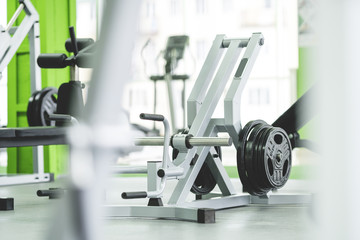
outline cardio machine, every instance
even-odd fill
[[[157,111],[157,81],[165,81],[167,89],[168,95],[168,102],[170,110],[170,114],[172,131],[176,132],[178,128],[177,115],[175,109],[175,105],[172,81],[177,80],[182,80],[183,86],[181,97],[182,101],[181,105],[183,114],[182,128],[185,128],[186,121],[185,106],[186,102],[185,101],[186,81],[191,77],[186,74],[179,75],[174,73],[179,61],[184,58],[184,53],[189,44],[189,37],[185,35],[179,35],[177,36],[170,36],[167,41],[166,48],[163,53],[163,57],[166,62],[164,67],[165,75],[154,75],[150,76],[150,80],[154,81],[154,100],[153,113],[155,114]],[[154,123],[153,129],[155,132],[155,121]]]

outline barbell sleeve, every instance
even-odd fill
[[[231,146],[232,144],[232,139],[230,138],[210,137],[192,137],[188,139],[191,146]],[[136,138],[135,141],[135,145],[140,146],[163,146],[164,144],[164,138],[162,137],[145,137],[143,138]]]

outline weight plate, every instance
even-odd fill
[[[56,97],[57,93],[57,89],[52,87],[48,87],[38,91],[34,92],[31,96],[29,100],[27,111],[27,117],[29,126],[55,126],[54,122],[50,121],[48,118],[49,114],[55,113],[56,109],[56,103],[57,101]]]
[[[204,195],[209,193],[214,189],[216,185],[216,181],[212,174],[210,169],[207,163],[208,159],[213,157],[209,153],[202,167],[201,168],[199,173],[191,189],[191,192],[197,195]],[[220,160],[222,159],[222,155],[220,146],[214,146],[215,150],[217,153]]]
[[[57,104],[57,99],[56,97],[57,93],[57,89],[55,88],[50,88],[45,94],[41,96],[41,103],[39,111],[39,114],[41,122],[41,126],[55,126],[55,122],[48,119],[49,115],[54,113],[56,112]]]
[[[270,187],[269,187],[266,180],[266,176],[264,164],[265,158],[263,157],[264,151],[264,147],[266,144],[268,140],[268,133],[272,131],[273,126],[272,128],[270,125],[266,125],[269,126],[261,132],[256,140],[254,144],[255,148],[254,149],[255,154],[254,155],[254,162],[256,162],[256,170],[257,174],[256,176],[258,184],[259,189],[261,189],[261,194],[258,194],[259,196],[264,195],[272,189],[271,185]]]
[[[262,143],[265,138],[266,140],[266,134],[270,131],[271,131],[272,126],[265,124],[267,125],[262,126],[262,127],[256,135],[253,144],[253,150],[252,148],[253,154],[253,159],[251,160],[253,165],[254,174],[254,178],[253,180],[256,184],[258,190],[256,195],[261,196],[266,194],[270,189],[266,188],[263,183],[263,178],[264,174],[262,170],[263,168],[263,163],[260,156],[261,156],[261,152],[263,148],[263,144]]]
[[[291,168],[291,143],[286,133],[283,129],[271,126],[260,120],[250,122],[241,130],[239,135],[240,145],[237,151],[237,161],[239,177],[244,187],[244,190],[248,192],[252,195],[260,196],[264,195],[271,190],[281,188],[287,182]]]
[[[288,179],[290,174],[292,160],[291,155],[291,144],[289,139],[285,131],[280,128],[274,128],[268,135],[267,139],[262,155],[264,165],[264,169],[266,176],[265,180],[267,186],[278,189],[284,186]]]
[[[38,98],[37,95],[38,95],[40,91],[35,91],[31,96],[29,99],[27,110],[27,118],[29,126],[36,126],[35,111],[36,99]]]
[[[250,134],[245,147],[245,165],[248,177],[251,184],[253,188],[253,192],[249,192],[250,194],[260,196],[266,194],[266,191],[262,188],[260,183],[259,168],[259,164],[257,160],[258,150],[257,152],[258,147],[259,147],[257,143],[261,137],[264,133],[270,126],[265,123],[266,124],[260,124],[254,127]]]
[[[216,184],[216,182],[207,163],[207,159],[212,156],[208,155],[203,165],[200,170],[196,179],[191,189],[191,192],[197,195],[204,195],[209,193],[215,188]],[[214,146],[215,150],[217,153],[220,160],[222,159],[222,155],[220,146]],[[172,159],[174,160],[177,156],[179,152],[178,150],[174,148],[172,154]],[[187,134],[189,130],[184,130],[180,132],[184,133],[182,134]]]
[[[251,194],[255,194],[256,190],[255,186],[253,186],[253,184],[250,180],[247,169],[249,166],[247,167],[245,163],[246,149],[247,142],[249,137],[251,133],[254,129],[257,126],[266,124],[267,123],[261,120],[254,120],[246,124],[239,134],[239,146],[237,150],[237,167],[239,176],[241,181],[243,185],[243,190],[250,193]],[[250,169],[250,173],[251,171],[253,169]]]

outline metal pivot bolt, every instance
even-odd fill
[[[260,38],[259,43],[260,46],[264,45],[264,38]]]

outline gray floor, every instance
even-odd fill
[[[169,220],[129,218],[114,218],[105,220],[104,239],[143,239],[147,238],[154,239],[232,239],[310,239],[310,226],[314,224],[309,205],[252,205],[243,207],[216,211],[216,224],[200,224],[192,222]],[[48,222],[57,220],[52,218],[53,207],[59,201],[36,197],[36,190],[59,186],[59,182],[52,183],[14,186],[0,187],[0,197],[15,197],[15,211],[0,211],[0,239],[4,240],[11,239],[44,239],[48,229]],[[106,196],[107,202],[113,204],[146,204],[146,200],[120,200],[120,192],[128,190],[134,191],[146,189],[146,178],[116,178],[111,181]],[[305,192],[309,190],[309,183],[302,181],[288,181],[282,192],[290,193],[297,192]],[[240,191],[241,187],[238,179],[233,179],[235,187]],[[166,190],[171,191],[171,183]]]

